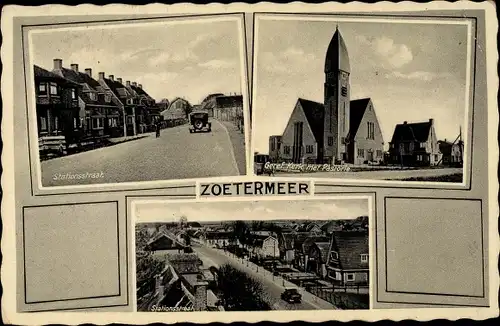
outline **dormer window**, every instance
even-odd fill
[[[89,94],[90,100],[95,101],[97,100],[97,94],[93,92],[92,92],[90,93]]]
[[[75,89],[71,89],[71,99],[75,100],[76,98],[76,90]]]
[[[332,251],[330,255],[330,259],[333,260],[338,260],[339,258],[338,252],[334,251]]]
[[[347,97],[347,92],[348,94],[347,88],[346,86],[342,86],[341,88],[341,92],[342,96]]]
[[[127,99],[127,103],[128,105],[132,105],[133,103],[133,99]]]
[[[39,96],[40,95],[47,95],[47,84],[45,83],[40,83],[38,87]]]
[[[105,102],[107,103],[111,102],[111,95],[109,94],[105,94]]]
[[[58,87],[56,83],[50,83],[50,94],[53,95],[58,95]]]

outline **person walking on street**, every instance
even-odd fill
[[[159,138],[160,136],[160,123],[157,122],[156,125],[156,138]]]

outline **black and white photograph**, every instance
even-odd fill
[[[35,127],[31,133],[33,148],[38,144],[38,152],[42,187],[169,180],[242,175],[246,174],[245,119],[248,98],[244,93],[247,88],[243,25],[242,15],[221,15],[134,21],[103,24],[87,23],[72,27],[68,26],[34,29],[29,32],[29,51],[31,62],[27,70],[27,79],[34,89],[32,102],[36,104],[31,116]]]
[[[470,105],[473,26],[473,20],[467,19],[364,18],[317,15],[263,15],[256,16],[254,62],[252,151],[254,156],[254,173],[259,175],[302,176],[317,178],[437,182],[457,185],[465,183],[464,173],[467,169],[469,118],[472,109]]]
[[[221,201],[214,203],[137,203],[135,207],[136,299],[137,311],[159,312],[176,311],[239,311],[369,309],[370,260],[369,243],[369,197],[358,197],[337,199],[305,200]]]

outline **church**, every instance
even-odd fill
[[[326,54],[324,69],[325,76],[324,91],[324,102],[320,103],[301,98],[297,100],[295,107],[281,136],[271,136],[269,140],[270,144],[270,159],[279,162],[330,164],[343,164],[348,163],[357,165],[383,161],[384,156],[383,149],[384,142],[372,100],[369,98],[350,100],[350,66],[347,48],[340,32],[337,27],[328,47]],[[279,143],[276,147],[276,139],[279,139]]]

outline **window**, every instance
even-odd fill
[[[328,146],[333,146],[333,138],[334,137],[330,136],[328,138]]]
[[[42,131],[46,131],[47,129],[47,121],[46,117],[40,117],[40,130]]]
[[[58,89],[57,84],[54,83],[50,83],[50,94],[53,95],[58,95]]]
[[[111,95],[109,94],[105,94],[105,102],[107,103],[111,102]]]
[[[290,153],[290,146],[286,145],[285,147],[284,145],[284,154],[289,155]]]
[[[354,273],[347,273],[345,274],[346,278],[346,281],[354,281],[355,277],[353,276],[355,276]]]
[[[426,143],[425,142],[421,142],[420,144],[420,148],[425,148],[426,147]]]
[[[377,150],[376,153],[377,157],[380,158],[382,157],[382,150]]]
[[[347,123],[348,123],[348,119],[346,115],[346,104],[344,101],[343,106],[343,130],[341,130],[345,133],[346,132],[348,128]]]
[[[421,154],[417,155],[417,161],[423,161],[423,155],[419,155]]]
[[[306,153],[310,154],[313,153],[313,145],[306,145]]]
[[[358,148],[357,153],[358,151],[358,157],[363,158],[364,158],[364,149],[362,149]]]
[[[339,258],[338,252],[334,251],[332,251],[330,255],[330,259],[333,260],[338,260]]]
[[[390,147],[394,149],[395,148],[395,144],[393,142],[392,144],[391,142]]]
[[[97,94],[93,92],[92,92],[90,93],[89,94],[90,100],[95,101],[97,100]]]
[[[78,122],[77,118],[73,118],[73,121],[74,129],[77,129],[78,127]]]
[[[38,87],[39,95],[46,95],[47,93],[47,87],[46,83],[40,83]]]
[[[334,107],[330,106],[330,110],[329,125],[330,132],[333,132],[333,108]]]
[[[84,118],[80,118],[79,126],[82,127],[84,123]]]
[[[101,129],[103,126],[103,119],[101,118],[94,118],[93,121],[93,129]]]
[[[438,161],[438,156],[439,155],[435,154],[435,161]]]
[[[367,122],[367,139],[375,140],[374,139],[374,123],[372,122]]]
[[[368,262],[368,254],[361,254],[361,262],[365,263]]]
[[[342,96],[347,97],[347,92],[348,94],[347,89],[347,88],[346,86],[342,86],[341,88],[341,92]]]
[[[276,147],[275,145],[275,141],[274,138],[271,142],[271,151],[275,151]]]
[[[71,89],[71,99],[75,100],[76,98],[76,90],[75,89]]]

